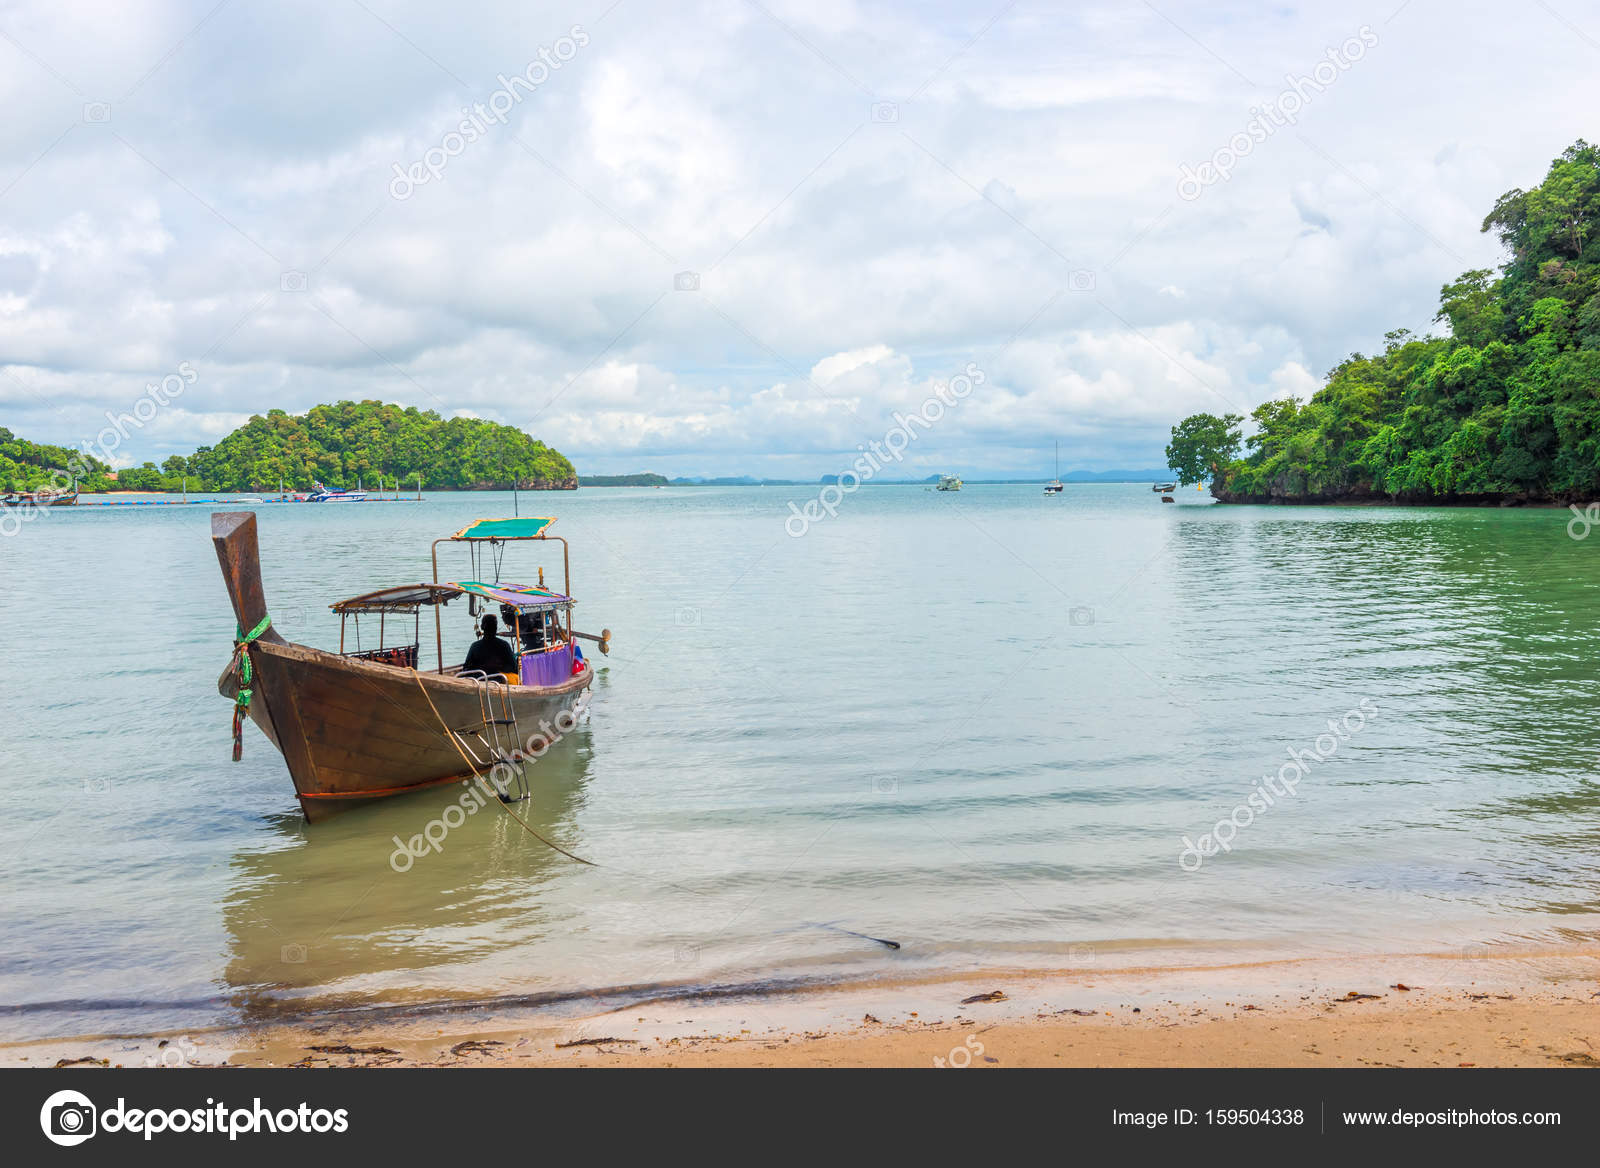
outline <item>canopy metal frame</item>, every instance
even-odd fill
[[[415,585],[396,586],[367,593],[330,605],[330,609],[340,616],[340,654],[346,653],[347,622],[352,616],[355,621],[356,652],[361,652],[359,616],[377,614],[380,618],[378,650],[385,649],[386,619],[388,615],[414,615],[414,634],[412,644],[420,646],[420,611],[423,606],[441,607],[460,594],[461,590],[449,585],[420,583]]]
[[[503,545],[509,542],[559,542],[562,546],[563,568],[563,595],[570,599],[572,595],[570,568],[570,546],[564,537],[547,535],[549,523],[537,534],[530,536],[498,536],[476,537],[465,534],[472,529],[470,525],[454,535],[435,540],[430,546],[434,586],[439,588],[438,546],[449,541],[467,543],[476,563],[477,545],[488,544],[498,563],[498,554],[504,551]],[[435,609],[437,669],[441,674],[444,670],[442,652],[442,616],[437,605]],[[573,643],[571,603],[565,606],[565,623],[567,642]],[[520,630],[517,634],[520,645]]]

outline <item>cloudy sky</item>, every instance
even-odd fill
[[[1441,283],[1500,258],[1480,220],[1502,190],[1538,183],[1551,158],[1578,137],[1600,137],[1600,10],[1592,0],[1469,5],[1443,0],[1287,4],[995,2],[892,4],[813,0],[424,3],[411,0],[0,3],[0,424],[34,439],[79,445],[186,361],[197,378],[121,449],[121,462],[189,452],[265,409],[370,397],[515,423],[567,453],[584,473],[816,475],[836,469],[971,362],[985,381],[912,447],[904,473],[1048,474],[1055,439],[1066,470],[1157,467],[1170,424],[1190,411],[1248,410],[1272,395],[1310,392],[1345,353],[1378,348],[1388,328],[1429,329]],[[1226,180],[1199,166],[1223,152]]]

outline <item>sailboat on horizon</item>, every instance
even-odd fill
[[[1050,495],[1061,494],[1064,490],[1064,486],[1059,477],[1059,443],[1058,440],[1055,444],[1055,477],[1044,488],[1044,495]]]

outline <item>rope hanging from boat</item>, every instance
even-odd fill
[[[253,670],[248,650],[251,643],[264,633],[271,623],[271,616],[265,616],[247,635],[241,625],[236,625],[233,660],[230,667],[238,681],[232,720],[232,761],[239,762],[242,757],[242,728],[253,694],[252,688]]]
[[[476,779],[488,789],[496,804],[530,834],[553,850],[583,865],[597,867],[598,865],[571,852],[543,836],[501,800],[491,784],[486,781],[478,765],[464,750],[433,702],[417,671],[414,667],[411,671],[418,686],[445,735],[454,746]]]

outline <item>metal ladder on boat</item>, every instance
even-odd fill
[[[477,723],[447,729],[481,774],[502,763],[510,768],[516,779],[503,790],[498,782],[491,780],[502,802],[521,802],[531,798],[524,767],[518,759],[522,740],[514,706],[510,697],[508,684],[499,676],[468,673],[457,675],[478,685],[480,716]]]

